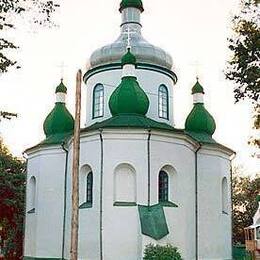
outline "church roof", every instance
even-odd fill
[[[135,128],[152,129],[163,130],[172,131],[176,132],[183,133],[184,131],[180,129],[176,129],[169,125],[165,123],[158,122],[147,117],[143,115],[137,114],[121,114],[112,117],[108,119],[101,122],[98,122],[84,129],[82,129],[83,132],[92,130],[96,130],[104,128]]]
[[[63,80],[61,80],[61,82],[57,87],[55,93],[65,93],[66,95],[67,91],[67,87],[63,84]]]
[[[185,123],[185,131],[193,134],[193,136],[198,136],[200,137],[205,136],[206,138],[207,134],[210,139],[214,133],[216,129],[216,125],[215,121],[213,117],[207,110],[204,105],[203,100],[203,99],[200,100],[195,102],[192,110],[188,116]],[[199,94],[199,92],[202,96],[204,93],[203,87],[202,87],[198,81],[195,84],[192,89],[192,94]]]
[[[120,13],[123,9],[130,7],[134,7],[137,8],[141,11],[143,12],[144,10],[142,0],[122,0],[120,4],[120,10],[119,8]]]
[[[123,56],[121,60],[121,62],[122,66],[128,64],[136,65],[136,59],[135,55],[132,54],[130,50],[130,48],[128,48],[127,53],[124,55]]]
[[[72,116],[66,107],[66,104],[63,102],[56,102],[54,107],[50,113],[48,115],[45,120],[43,125],[44,131],[46,138],[50,138],[52,136],[59,134],[66,134],[72,132],[74,128],[74,120]],[[56,93],[60,93],[61,92],[66,94],[67,90],[66,86],[65,86],[62,81],[56,89]]]

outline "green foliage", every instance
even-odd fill
[[[0,250],[4,253],[5,259],[16,259],[20,256],[22,256],[23,238],[23,222],[24,218],[25,196],[25,164],[20,160],[12,156],[1,140],[0,141],[0,238]]]
[[[258,194],[260,194],[260,175],[257,175],[254,179],[250,179],[250,177],[245,177],[239,176],[239,170],[235,169],[233,177],[233,199],[232,197],[233,203],[233,239],[234,243],[238,243],[243,244],[245,243],[244,236],[244,228],[250,226],[252,223],[252,219],[257,210],[258,204],[256,199]]]
[[[260,25],[259,27],[260,19],[260,11],[259,0],[241,0],[242,9],[239,15],[235,16],[233,20],[234,30],[234,36],[229,39],[229,48],[233,54],[226,72],[226,77],[235,83],[234,95],[236,102],[245,98],[247,98],[255,102],[259,101],[260,84]]]
[[[155,245],[150,244],[146,246],[144,254],[144,260],[182,260],[182,258],[177,248],[172,246],[173,245],[167,245],[165,246]]]
[[[56,9],[59,5],[53,1],[47,0],[0,0],[0,29],[1,35],[3,35],[3,32],[7,30],[14,29],[15,27],[16,18],[22,14],[25,18],[29,14],[33,14],[31,18],[32,23],[41,25],[46,24],[51,24],[51,15]],[[16,64],[16,61],[12,60],[9,56],[9,51],[13,50],[19,47],[11,41],[7,39],[4,36],[0,36],[0,73],[8,72],[8,69]],[[20,68],[17,64],[15,68]]]

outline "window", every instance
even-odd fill
[[[169,115],[168,114],[168,105],[169,107],[168,100],[168,91],[166,86],[162,85],[159,87],[158,100],[158,109],[159,117],[161,118],[168,119]]]
[[[33,213],[35,212],[36,196],[36,178],[33,176],[32,176],[29,181],[28,198],[28,213]]]
[[[93,200],[93,173],[91,172],[87,175],[86,186],[86,203],[91,204],[92,204]]]
[[[92,208],[93,204],[93,185],[94,177],[92,169],[89,165],[83,165],[80,170],[79,179],[79,208],[82,209],[88,208]]]
[[[94,87],[93,94],[93,118],[95,118],[102,117],[104,113],[104,89],[103,85],[99,84],[98,84]]]
[[[228,212],[228,186],[227,179],[225,176],[222,180],[222,213],[227,214]]]
[[[160,171],[159,176],[158,186],[159,196],[159,202],[164,202],[168,201],[169,185],[169,179],[168,174],[164,171]]]

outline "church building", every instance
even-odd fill
[[[146,41],[142,36],[141,14],[144,10],[142,0],[122,0],[119,8],[122,18],[121,33],[116,41],[93,52],[90,58],[90,68],[85,73],[83,79],[86,90],[86,108],[85,128],[81,128],[80,141],[79,198],[79,243],[78,247],[80,260],[141,260],[147,244],[172,245],[178,248],[184,260],[232,260],[231,197],[231,158],[235,152],[212,139],[216,128],[215,120],[204,105],[204,89],[197,79],[191,90],[193,107],[186,120],[185,129],[176,128],[174,116],[175,85],[178,79],[172,68],[172,57],[168,53]],[[67,88],[62,80],[56,89],[56,102],[53,109],[46,118],[43,127],[46,138],[39,144],[26,150],[28,161],[24,259],[70,259],[72,167],[72,159],[74,119],[66,107]]]

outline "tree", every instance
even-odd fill
[[[234,93],[235,101],[239,102],[240,100],[247,99],[253,102],[253,120],[254,118],[253,128],[260,131],[260,107],[259,103],[260,99],[259,92],[260,94],[260,0],[241,0],[241,12],[233,18],[233,29],[234,33],[233,37],[229,39],[229,48],[232,52],[232,56],[228,63],[228,66],[225,73],[227,78],[235,83]],[[252,136],[249,141],[250,144],[260,148],[260,138],[256,136]]]
[[[47,24],[51,24],[51,15],[56,9],[59,5],[53,1],[45,0],[0,0],[0,30],[2,35],[6,31],[15,28],[15,19],[22,14],[26,14],[30,13],[34,15],[32,15],[31,21],[40,25]],[[0,37],[0,73],[7,72],[10,67],[16,65],[16,68],[19,68],[15,61],[10,58],[8,54],[10,50],[19,48],[16,44],[6,38],[7,37]]]
[[[24,218],[25,198],[25,183],[26,179],[25,174],[25,163],[17,158],[12,156],[4,144],[2,140],[0,140],[0,248],[6,259],[18,259],[22,256],[23,242],[23,222]]]
[[[233,181],[232,186],[233,184],[233,199],[232,197],[233,205],[233,239],[234,243],[238,243],[245,244],[244,232],[244,228],[250,226],[252,223],[252,219],[258,207],[258,204],[256,200],[257,195],[260,193],[260,175],[258,175],[254,178],[239,176],[238,169],[235,169],[234,172]]]
[[[245,98],[247,98],[255,102],[259,101],[260,85],[260,11],[260,0],[241,0],[242,9],[239,15],[236,15],[233,20],[233,26],[234,36],[229,39],[229,48],[232,53],[232,57],[229,63],[229,65],[226,71],[226,77],[235,83],[234,95],[237,102]]]

